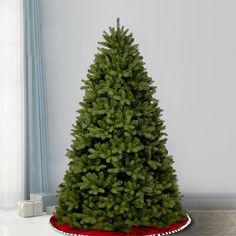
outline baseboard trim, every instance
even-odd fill
[[[183,194],[183,207],[186,209],[236,209],[236,194],[198,194],[186,193],[188,194]]]

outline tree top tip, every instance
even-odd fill
[[[120,18],[118,16],[117,21],[117,28],[120,28]]]

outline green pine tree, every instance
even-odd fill
[[[133,226],[144,225],[158,227],[163,227],[183,219],[185,215],[181,205],[181,195],[178,188],[176,174],[172,166],[173,160],[166,147],[165,125],[161,117],[162,110],[158,105],[158,100],[153,97],[156,90],[151,77],[149,77],[144,66],[143,57],[139,54],[138,45],[134,43],[133,35],[119,25],[119,18],[116,27],[109,27],[110,33],[104,32],[103,36],[105,40],[99,43],[102,47],[98,48],[99,52],[95,56],[94,62],[90,67],[83,87],[85,94],[78,116],[72,130],[73,138],[71,148],[66,151],[70,162],[63,181],[59,186],[60,197],[56,211],[56,217],[59,223],[68,223],[76,228],[89,229],[99,229],[129,232]]]

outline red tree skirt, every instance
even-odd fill
[[[191,222],[191,219],[188,214],[186,214],[186,218],[176,223],[171,225],[164,228],[160,228],[152,227],[145,226],[133,227],[132,231],[128,233],[116,231],[110,231],[91,229],[92,230],[86,229],[76,229],[72,227],[68,224],[58,224],[55,216],[50,217],[50,223],[53,228],[60,233],[67,235],[78,236],[158,236],[171,234],[182,230],[188,226]]]

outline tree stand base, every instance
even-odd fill
[[[54,230],[55,230],[60,233],[65,235],[76,236],[156,236],[167,235],[175,233],[180,231],[187,227],[191,222],[191,220],[190,216],[186,213],[186,218],[176,223],[171,225],[164,228],[160,228],[152,227],[145,226],[133,227],[132,231],[128,233],[116,231],[110,231],[91,229],[76,229],[72,227],[68,224],[58,224],[55,216],[50,217],[50,223]]]

